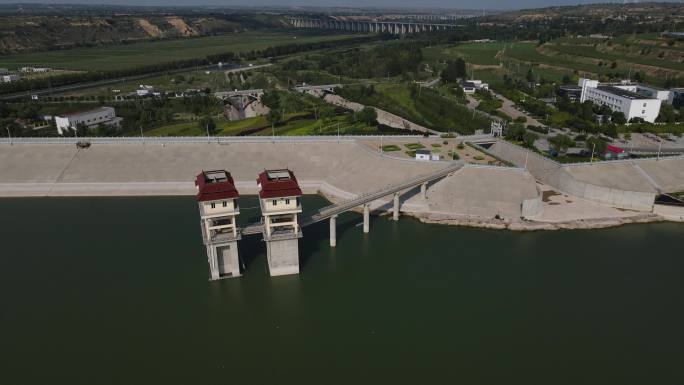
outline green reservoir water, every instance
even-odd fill
[[[363,235],[358,214],[348,213],[338,218],[338,247],[328,247],[328,222],[307,228],[300,243],[301,275],[273,278],[268,277],[264,246],[257,236],[241,241],[240,252],[248,267],[242,278],[209,283],[205,252],[201,240],[197,207],[192,197],[126,198],[0,199],[0,384],[400,384],[684,384],[684,226],[675,224],[636,225],[604,230],[515,233],[423,224],[406,217],[395,223],[383,218],[373,218],[369,235]],[[242,198],[242,221],[259,216],[255,198]],[[322,198],[306,197],[303,201],[305,211],[325,205]]]

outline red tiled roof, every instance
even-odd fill
[[[256,181],[260,187],[259,191],[259,195],[262,199],[286,197],[294,197],[301,196],[302,192],[295,177],[293,172],[289,170],[265,170],[259,174]],[[274,178],[268,176],[271,175],[275,174],[286,175],[283,177]]]
[[[239,194],[234,185],[234,181],[230,173],[224,170],[217,170],[215,171],[204,171],[197,175],[195,183],[199,190],[196,196],[199,202],[216,200],[238,198]]]
[[[625,151],[625,150],[611,145],[607,145],[606,150],[607,151],[617,154],[624,153]]]

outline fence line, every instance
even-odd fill
[[[74,144],[83,141],[93,144],[147,144],[200,143],[226,144],[235,143],[290,143],[303,142],[307,143],[318,142],[349,142],[361,139],[385,139],[389,140],[396,139],[422,139],[423,135],[328,135],[326,136],[221,136],[163,137],[142,137],[138,136],[132,137],[34,137],[0,138],[0,144]],[[449,139],[476,140],[481,140],[485,138],[480,135],[458,137]]]

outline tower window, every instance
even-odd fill
[[[216,204],[215,203],[211,203],[211,207],[212,209],[216,208]]]
[[[272,203],[273,206],[276,206],[277,204],[277,200],[273,200]]]
[[[285,199],[285,204],[288,205],[290,204],[290,199]]]
[[[222,204],[223,207],[227,207],[227,201],[223,201]]]

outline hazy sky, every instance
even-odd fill
[[[352,0],[342,1],[336,0],[0,0],[0,4],[17,3],[52,3],[138,5],[224,5],[228,6],[233,5],[266,6],[272,5],[287,6],[307,5],[326,6],[339,6],[362,7],[374,6],[385,7],[417,7],[415,6],[472,9],[511,9],[541,7],[555,5],[571,5],[604,2],[611,2],[607,0],[598,1],[570,0],[447,0]],[[683,0],[669,0],[673,2],[680,2]],[[624,2],[620,0],[615,2]]]

